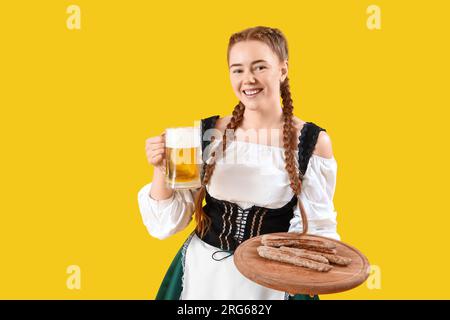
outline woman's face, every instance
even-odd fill
[[[229,54],[229,68],[231,83],[234,91],[237,97],[246,107],[254,110],[263,108],[264,109],[269,108],[280,103],[280,81],[284,81],[287,75],[287,61],[280,62],[278,56],[272,51],[270,47],[261,41],[253,40],[239,42],[233,45]]]

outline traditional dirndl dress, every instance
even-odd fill
[[[239,244],[252,237],[273,232],[302,232],[302,223],[297,204],[297,198],[290,187],[290,180],[285,168],[284,148],[234,140],[227,144],[226,159],[217,158],[214,172],[206,188],[206,205],[202,208],[211,219],[211,227],[203,237],[193,231],[176,254],[164,278],[155,299],[215,299],[232,300],[236,299],[273,300],[285,299],[298,300],[316,300],[319,296],[294,295],[264,287],[244,277],[237,269],[233,261],[232,254]],[[337,166],[335,158],[325,158],[312,154],[321,130],[325,130],[311,122],[306,122],[301,131],[298,141],[298,152],[296,156],[303,177],[300,197],[306,212],[309,226],[308,233],[341,240],[336,231],[336,214],[333,203],[336,181]],[[191,220],[194,209],[194,201],[197,190],[175,190],[171,198],[157,201],[151,198],[149,194],[151,182],[139,190],[138,200],[143,222],[152,236],[162,240],[186,228]],[[218,139],[213,142],[202,141],[202,149],[206,158],[217,148],[222,146]],[[202,138],[208,129],[214,128],[218,115],[201,120]],[[232,158],[231,164],[225,160]]]

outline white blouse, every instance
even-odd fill
[[[226,160],[219,156],[216,160],[216,165],[210,181],[206,187],[208,192],[212,197],[233,202],[245,209],[254,205],[269,208],[279,208],[291,200],[293,195],[285,165],[284,148],[241,141],[230,141],[226,150]],[[188,241],[185,258],[183,284],[181,299],[284,299],[285,293],[260,286],[241,275],[235,266],[232,257],[219,261],[213,260],[210,255],[219,249],[204,242],[194,234]],[[308,233],[341,240],[336,228],[336,213],[333,202],[336,185],[337,164],[335,158],[325,158],[312,154],[303,179],[300,197],[308,217]],[[152,236],[162,240],[186,228],[192,219],[194,208],[194,200],[198,189],[175,190],[171,198],[157,201],[150,197],[151,182],[141,188],[138,194],[138,200],[143,222]],[[302,223],[298,206],[295,206],[294,215],[290,222],[289,232],[302,232]],[[210,153],[222,145],[219,141],[214,141],[210,149]],[[298,162],[298,152],[295,158]]]

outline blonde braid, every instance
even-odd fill
[[[303,224],[303,230],[302,234],[306,234],[308,230],[308,223],[306,213],[299,196],[301,191],[301,180],[299,175],[301,174],[298,165],[298,163],[295,158],[295,145],[297,141],[297,134],[293,122],[293,107],[290,89],[289,79],[287,77],[281,85],[281,95],[283,103],[283,114],[284,118],[283,133],[283,140],[285,151],[286,164],[285,165],[287,171],[290,179],[290,185],[295,195],[297,195],[297,202]]]
[[[283,103],[283,116],[284,120],[283,129],[283,140],[285,151],[285,167],[289,175],[290,180],[291,184],[290,185],[295,195],[299,195],[301,188],[301,183],[298,172],[298,164],[295,158],[295,154],[296,132],[293,122],[293,107],[290,92],[289,80],[287,77],[281,86],[281,95]]]

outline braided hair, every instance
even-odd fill
[[[288,173],[290,181],[290,186],[297,198],[297,202],[300,210],[303,222],[303,233],[306,233],[308,226],[305,211],[299,197],[301,190],[301,183],[302,175],[298,168],[298,164],[295,158],[297,135],[293,119],[293,102],[291,97],[289,79],[287,78],[280,84],[280,94],[282,99],[283,109],[283,140],[285,160],[285,168]],[[229,40],[227,58],[229,61],[229,56],[232,46],[240,41],[256,40],[260,41],[268,45],[281,61],[288,60],[288,51],[287,40],[281,31],[275,28],[260,26],[249,28],[232,35]],[[214,171],[215,165],[215,152],[211,152],[211,162],[205,165],[202,186],[195,200],[195,219],[197,224],[196,229],[202,238],[210,226],[210,219],[205,213],[202,208],[204,199],[206,194],[206,186],[209,182]],[[232,113],[232,117],[227,125],[222,138],[223,146],[223,155],[225,155],[227,132],[234,132],[242,122],[245,109],[245,105],[240,101],[235,107]]]

